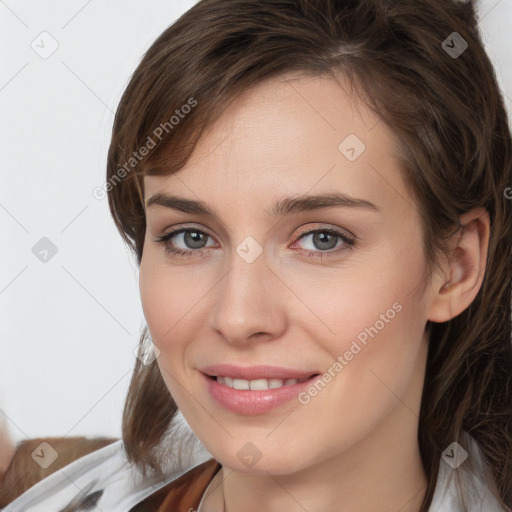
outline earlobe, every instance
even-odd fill
[[[460,231],[455,235],[456,239],[451,248],[449,258],[445,272],[445,278],[439,277],[432,281],[432,291],[433,295],[429,310],[428,320],[439,323],[447,321],[463,312],[473,301],[481,286],[485,272],[486,266],[490,227],[489,213],[483,208],[477,208],[463,215],[460,219],[462,227]]]

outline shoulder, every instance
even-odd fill
[[[165,485],[179,477],[187,471],[211,458],[206,451],[196,451],[185,461],[178,459],[164,471],[163,475],[156,474],[144,477],[133,467],[127,461],[122,440],[118,440],[80,458],[56,471],[37,483],[4,508],[2,512],[35,512],[53,510],[84,510],[92,508],[96,505],[102,510],[113,512],[125,512]]]
[[[76,437],[54,437],[52,438],[34,438],[19,442],[12,450],[9,463],[0,476],[0,507],[4,507],[32,486],[73,461],[116,441],[116,438],[100,437],[96,438]]]

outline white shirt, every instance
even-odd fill
[[[179,425],[172,438],[185,441],[191,448],[188,456],[181,451],[179,457],[168,458],[164,465],[164,479],[159,479],[155,476],[143,478],[137,469],[128,465],[123,448],[123,441],[120,440],[87,455],[59,470],[39,482],[2,510],[4,512],[55,512],[63,510],[84,493],[88,495],[101,495],[95,503],[102,512],[127,512],[134,506],[159,489],[193,468],[212,458],[202,445],[192,433],[179,412],[175,419]],[[483,474],[482,457],[476,441],[465,432],[470,447],[469,456],[476,466],[476,471],[471,472],[466,469],[467,464],[463,463],[455,470],[442,458],[440,465],[438,482],[429,512],[504,512],[485,481]],[[461,502],[456,482],[457,474],[461,481],[466,507]]]

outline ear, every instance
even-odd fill
[[[444,275],[438,274],[432,282],[433,298],[430,305],[428,319],[433,322],[445,322],[457,316],[470,305],[478,293],[485,273],[486,267],[490,229],[490,220],[488,212],[483,208],[477,208],[460,216],[461,229],[454,235],[454,239],[451,243],[448,261],[444,269]]]

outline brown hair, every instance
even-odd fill
[[[427,512],[436,486],[441,454],[454,440],[464,446],[463,429],[476,439],[488,464],[488,471],[504,507],[512,507],[512,381],[511,312],[511,202],[503,194],[511,185],[511,135],[503,100],[492,65],[484,49],[477,24],[474,3],[451,0],[202,0],[166,29],[150,47],[131,78],[117,109],[107,164],[107,187],[109,204],[116,226],[141,264],[146,218],[143,205],[143,175],[175,173],[185,165],[204,129],[212,124],[236,97],[259,82],[288,74],[346,76],[351,87],[395,134],[399,143],[404,179],[420,210],[428,278],[447,250],[447,238],[460,224],[458,216],[481,205],[490,213],[491,229],[486,272],[480,289],[471,306],[446,323],[427,323],[430,342],[417,438],[428,483],[421,511]],[[122,429],[127,457],[145,473],[149,468],[161,470],[158,448],[177,409],[155,363],[147,367],[137,359],[125,405]],[[449,55],[448,48],[459,35],[469,46],[461,55]],[[147,327],[141,335],[141,345],[147,335]]]

